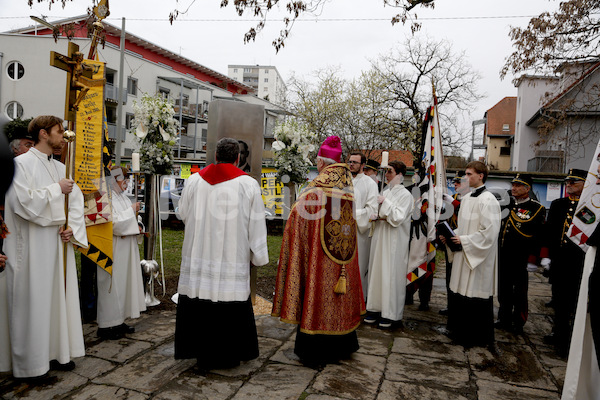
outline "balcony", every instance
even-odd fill
[[[535,157],[528,160],[527,167],[527,171],[532,172],[540,172],[563,173],[564,171],[565,160],[564,159],[564,151],[541,150],[535,151]]]
[[[104,97],[105,101],[113,102],[114,104],[118,103],[118,91],[116,87],[111,84],[106,84],[104,88]],[[127,104],[127,89],[125,88],[123,89],[122,90],[123,94],[122,92],[123,105]]]
[[[108,131],[108,136],[109,140],[114,141],[116,141],[116,124],[112,123],[107,123]],[[125,126],[123,126],[121,142],[125,142],[125,137],[127,133]]]

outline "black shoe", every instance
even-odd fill
[[[548,301],[550,302],[545,303],[545,307],[552,308],[554,308],[554,304],[553,300]]]
[[[439,310],[439,312],[437,312],[441,315],[446,316],[448,315],[448,309],[447,308]]]
[[[117,327],[119,330],[125,334],[131,334],[135,332],[135,327],[130,326],[124,323]]]
[[[62,364],[57,361],[58,360],[51,360],[50,363],[50,369],[56,371],[71,371],[76,368],[75,367],[75,363],[72,361],[67,362],[69,363]]]
[[[102,328],[98,328],[97,332],[97,336],[105,340],[117,340],[123,338],[124,334],[124,333],[118,326],[116,327]]]
[[[494,323],[494,327],[497,329],[506,330],[506,331],[510,331],[512,327],[511,324],[503,322],[504,321],[499,320]]]
[[[421,311],[428,311],[430,310],[430,306],[426,303],[422,303],[418,306],[418,310]]]
[[[513,334],[518,335],[523,335],[524,333],[523,326],[519,326],[515,325],[512,330]]]
[[[405,305],[413,305],[414,303],[413,297],[412,296],[410,297],[406,297],[405,301]]]

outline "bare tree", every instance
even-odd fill
[[[542,74],[552,76],[559,75],[561,83],[555,93],[548,93],[542,101],[538,126],[539,139],[534,145],[536,149],[562,150],[567,162],[586,156],[586,149],[595,143],[600,122],[600,78],[595,77],[600,73],[599,65],[600,57],[600,0],[565,0],[560,3],[557,12],[545,12],[531,19],[526,28],[511,27],[510,36],[515,50],[507,59],[500,73],[502,79],[509,73],[516,75],[527,73]]]
[[[566,62],[589,61],[600,57],[600,21],[598,17],[600,10],[600,0],[567,0],[560,3],[559,8],[555,13],[545,12],[536,17],[532,18],[526,28],[512,27],[510,33],[510,37],[516,50],[509,56],[501,72],[501,77],[505,77],[507,73],[518,74],[524,72],[546,73],[553,72],[561,65]]]
[[[403,133],[403,148],[415,152],[421,148],[421,135],[424,115],[432,101],[432,84],[435,88],[443,140],[446,147],[457,149],[463,147],[466,140],[466,131],[462,128],[460,119],[467,111],[471,111],[478,100],[483,97],[477,92],[477,83],[480,78],[467,61],[464,52],[457,54],[453,52],[450,43],[446,41],[434,41],[428,38],[422,39],[414,37],[406,40],[404,44],[373,61],[372,65],[386,83],[386,92],[390,106],[396,111],[393,122]]]
[[[244,34],[244,43],[255,41],[258,33],[263,30],[267,22],[268,17],[274,9],[284,8],[286,14],[282,19],[283,27],[280,31],[280,35],[272,43],[277,53],[285,45],[285,41],[289,35],[296,20],[303,15],[316,13],[324,7],[329,0],[235,0],[220,0],[220,6],[224,8],[231,5],[238,16],[242,17],[248,15],[259,18],[259,22]],[[408,19],[412,20],[411,29],[415,32],[420,29],[420,25],[416,20],[416,15],[411,15],[411,11],[418,6],[429,8],[434,8],[434,0],[380,0],[383,6],[397,8],[400,12],[391,18],[390,23],[395,24],[400,22],[404,24]],[[190,0],[185,9],[178,7],[170,13],[169,19],[172,24],[179,15],[187,13],[196,0]],[[55,3],[60,3],[64,7],[70,0],[27,0],[30,7],[35,2],[39,3],[48,2],[50,8]],[[91,8],[97,4],[99,0],[90,0]],[[175,0],[178,5],[181,0]]]

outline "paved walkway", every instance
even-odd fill
[[[76,360],[77,368],[71,372],[51,372],[50,377],[44,384],[32,385],[14,381],[9,374],[0,374],[0,399],[196,399],[300,399],[313,400],[360,399],[559,399],[567,361],[557,357],[541,340],[550,331],[551,323],[544,303],[549,300],[550,291],[545,279],[538,274],[530,274],[530,318],[525,327],[525,336],[517,336],[496,330],[496,338],[500,353],[494,356],[484,348],[465,349],[451,343],[443,333],[446,320],[437,313],[445,304],[445,290],[441,279],[435,280],[431,311],[417,312],[418,301],[405,309],[405,328],[387,332],[370,326],[360,326],[358,333],[361,349],[350,358],[317,370],[304,367],[293,353],[295,328],[267,315],[256,315],[260,346],[260,357],[231,370],[217,370],[201,375],[192,360],[173,360],[173,343],[175,320],[174,310],[151,310],[133,322],[137,332],[117,341],[101,341],[95,336],[96,325],[85,325],[87,356]]]

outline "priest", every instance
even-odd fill
[[[363,173],[366,163],[366,156],[360,152],[352,152],[349,158],[348,164],[352,177],[354,192],[354,197],[355,215],[357,227],[357,242],[360,272],[364,299],[366,302],[368,285],[368,272],[371,241],[370,235],[372,222],[371,223],[370,216],[377,213],[378,207],[377,201],[378,191],[376,182]]]
[[[342,150],[339,138],[332,135],[326,139],[319,150],[317,158],[318,175],[307,187],[293,206],[285,228],[280,255],[272,315],[285,322],[299,325],[294,352],[305,365],[320,365],[348,357],[359,348],[356,332],[364,306],[356,245],[356,224],[353,214],[353,201],[352,178],[347,164],[340,164]]]
[[[179,203],[179,212],[185,227],[178,291],[175,338],[175,359],[195,358],[201,370],[231,368],[259,356],[258,340],[250,294],[250,265],[261,266],[268,263],[267,235],[264,206],[258,182],[237,167],[240,156],[240,148],[237,140],[223,137],[216,145],[215,164],[211,164],[188,178]]]
[[[6,197],[5,214],[10,233],[4,243],[3,249],[7,256],[6,281],[7,307],[0,307],[0,312],[8,312],[10,338],[7,348],[0,349],[0,371],[12,371],[16,378],[38,377],[46,374],[50,369],[71,370],[76,367],[71,358],[84,356],[85,352],[80,313],[76,269],[73,245],[84,247],[88,246],[83,213],[83,195],[73,180],[65,178],[65,166],[52,158],[53,150],[63,147],[63,120],[53,116],[39,116],[30,122],[28,129],[36,144],[31,150],[15,159],[16,171],[13,184]],[[65,195],[69,195],[68,226],[65,230]]]
[[[476,346],[494,346],[494,330],[493,297],[496,293],[497,281],[498,250],[497,245],[501,222],[500,206],[494,195],[485,188],[488,172],[487,166],[478,160],[468,163],[465,174],[472,191],[463,197],[458,216],[456,235],[450,239],[456,244],[462,246],[462,249],[452,253],[452,273],[450,281],[448,328],[451,337],[454,341],[467,347]],[[440,241],[445,242],[445,238],[440,235]]]
[[[97,265],[98,306],[97,317],[98,329],[97,333],[100,338],[112,340],[122,338],[125,334],[134,332],[135,328],[124,323],[126,318],[139,318],[141,312],[146,310],[143,280],[138,243],[138,239],[141,229],[138,225],[137,216],[140,206],[139,202],[132,203],[124,192],[127,188],[129,172],[127,168],[115,165],[111,169],[112,192],[111,200],[113,221],[113,261],[112,276]]]

